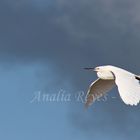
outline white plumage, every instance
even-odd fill
[[[110,66],[111,65],[107,66],[103,66],[97,67],[93,70],[96,71],[99,78],[94,82],[90,85],[87,95],[86,106],[88,106],[92,104],[95,100],[106,94],[106,92],[110,91],[115,85],[117,85],[120,96],[125,104],[130,105],[137,105],[140,101],[140,76],[134,74],[123,69],[114,66]],[[94,69],[92,68],[85,68],[88,69]]]

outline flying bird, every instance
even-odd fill
[[[123,69],[114,66],[108,65],[106,66],[101,66],[94,68],[84,68],[88,70],[93,70],[96,72],[97,72],[98,79],[91,84],[88,90],[87,94],[86,103],[86,107],[90,106],[93,102],[103,96],[108,92],[114,87],[117,86],[118,88],[119,93],[121,98],[125,104],[130,105],[137,105],[140,101],[140,76],[134,74]]]

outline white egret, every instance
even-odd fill
[[[91,84],[88,90],[87,95],[86,106],[88,106],[92,104],[95,100],[103,96],[109,91],[116,85],[117,85],[120,96],[124,103],[128,105],[137,105],[140,101],[140,76],[134,74],[125,70],[114,66],[108,65],[106,66],[101,66],[94,68],[84,68],[86,69],[90,69],[95,71],[96,73],[97,71],[97,75],[99,78]]]

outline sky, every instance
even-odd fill
[[[58,139],[77,140],[109,140],[140,139],[140,135],[139,131],[140,127],[140,105],[133,107],[125,105],[120,98],[116,87],[107,95],[107,101],[97,101],[87,110],[84,109],[84,105],[81,100],[77,98],[80,92],[86,94],[89,84],[97,78],[96,74],[82,69],[85,67],[95,67],[101,65],[114,65],[128,70],[136,74],[140,74],[139,56],[140,48],[140,1],[138,0],[85,0],[30,0],[1,0],[0,3],[0,82],[0,108],[1,112],[0,119],[0,139],[6,140],[10,139],[15,140],[44,140],[49,139],[54,140]],[[43,100],[42,96],[47,94],[48,96],[61,94],[70,95],[70,100],[53,101]]]

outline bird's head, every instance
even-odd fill
[[[109,66],[97,66],[99,67],[95,67],[94,70],[95,72],[108,71],[110,70]]]
[[[111,66],[97,66],[99,67],[91,68],[93,67],[89,68],[84,68],[87,70],[92,70],[96,72],[107,71],[109,71],[110,67]]]
[[[111,71],[111,67],[113,66],[97,66],[99,67],[91,68],[84,68],[87,70],[92,70],[96,72],[97,72],[98,77],[102,79],[113,79],[114,77],[113,73]]]

